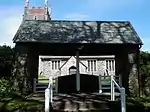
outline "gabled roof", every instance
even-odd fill
[[[52,43],[100,43],[105,44],[103,43],[122,44],[142,44],[142,42],[141,40],[132,26],[130,22],[126,21],[66,21],[60,20],[62,21],[56,20],[45,21],[39,20],[25,20],[20,26],[13,40],[14,43],[21,42],[33,42]]]
[[[77,58],[75,56],[71,56],[63,65],[58,68],[60,69],[65,65],[66,65],[67,62],[73,57],[75,59]],[[80,63],[87,68],[87,66],[83,63],[80,61],[78,62]]]

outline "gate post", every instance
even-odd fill
[[[50,108],[50,88],[47,88],[45,91],[45,112],[49,112]]]
[[[77,69],[76,74],[76,89],[78,93],[80,90],[80,77],[79,64],[79,51],[77,49],[76,56],[76,65]]]
[[[101,76],[100,74],[98,78],[99,82],[99,93],[102,93],[102,87],[101,80]]]
[[[35,77],[33,80],[33,92],[36,93],[36,87],[37,79]]]
[[[121,112],[126,112],[126,99],[125,88],[122,87],[120,90],[121,94]]]

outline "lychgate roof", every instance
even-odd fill
[[[142,42],[141,40],[132,26],[130,22],[126,21],[66,21],[60,20],[62,21],[56,20],[51,20],[47,21],[43,20],[25,20],[20,26],[13,40],[14,43],[21,42],[35,42],[54,43],[102,43],[122,44],[142,44]]]

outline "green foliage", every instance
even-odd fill
[[[127,98],[127,109],[136,111],[137,112],[149,112],[150,110],[150,95],[149,97],[143,96],[143,97],[129,98]]]
[[[1,96],[9,94],[11,92],[12,92],[11,86],[12,88],[12,81],[13,83],[11,76],[12,76],[11,72],[13,64],[13,49],[11,47],[7,46],[3,45],[5,46],[0,46],[0,95],[3,95]]]
[[[10,94],[12,91],[12,82],[10,78],[6,78],[2,77],[1,79],[0,77],[0,95],[3,96]]]
[[[150,53],[148,52],[144,52],[142,51],[140,55],[140,59],[141,57],[140,62],[140,68],[141,82],[140,80],[142,88],[140,89],[142,89],[142,93],[146,95],[150,93],[150,87],[149,89],[150,85]]]
[[[43,112],[44,108],[44,102],[43,102],[36,100],[32,100],[25,98],[25,97],[14,94],[13,95],[5,97],[0,97],[1,101],[0,102],[0,112],[38,112],[36,111],[40,112]]]
[[[10,76],[11,75],[11,71],[13,62],[13,57],[14,49],[10,48],[12,47],[7,46],[3,45],[5,46],[0,46],[0,76]]]

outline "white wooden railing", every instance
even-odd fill
[[[102,90],[101,86],[102,88],[101,84],[102,86],[101,81],[102,81],[101,77],[110,77],[111,83],[111,101],[115,101],[115,86],[119,89],[120,93],[121,101],[121,112],[126,112],[126,101],[125,88],[118,86],[120,85],[116,82],[115,77],[116,76],[111,75],[110,76],[108,71],[107,76],[99,76],[99,88],[101,94]],[[45,112],[50,112],[50,103],[52,106],[53,98],[53,79],[51,76],[49,79],[49,83],[48,87],[45,91]],[[57,83],[56,86],[58,86]]]
[[[100,73],[98,77],[99,87],[99,93],[103,93],[103,90],[110,90],[111,88],[111,76],[113,75],[116,81],[120,83],[118,84],[122,83],[120,81],[120,76],[114,75],[115,74],[110,72],[112,71],[109,71],[109,70],[105,68],[102,76]],[[113,70],[113,72],[114,72],[114,71]]]
[[[111,76],[101,76],[101,74],[98,78],[99,82],[99,93],[103,93],[105,91],[110,91],[111,89]],[[119,82],[119,76],[114,76],[116,82]],[[116,87],[115,88],[116,90]]]
[[[40,93],[44,92],[45,88],[47,88],[47,87],[49,83],[49,79],[38,79],[34,78],[33,85],[33,92],[36,93]],[[52,79],[53,83],[53,92],[56,92],[57,94],[58,89],[58,85],[57,78],[54,78]]]
[[[41,89],[46,88],[47,88],[47,87],[49,80],[50,79],[40,79],[34,78],[33,85],[33,92],[35,93],[40,92],[44,92],[42,91],[41,90]]]
[[[105,68],[105,73],[108,74],[106,75],[111,77],[111,101],[115,101],[115,86],[116,86],[120,93],[121,101],[121,112],[126,112],[126,99],[125,88],[119,86],[120,83],[120,85],[122,85],[121,82],[122,84],[122,79],[120,80],[121,77],[119,76],[119,85],[118,83],[117,83],[115,78],[118,76],[110,75],[108,70],[106,69]],[[99,82],[99,88],[100,86],[99,91],[99,92],[103,92],[101,90],[101,84],[102,86],[101,82]],[[100,78],[99,81],[103,81],[101,79],[101,78],[100,74],[99,77]]]
[[[113,75],[112,77],[111,75],[111,101],[115,101],[115,84],[116,86],[119,90],[120,91],[121,103],[121,112],[126,112],[126,99],[125,88],[119,86],[115,80]]]

